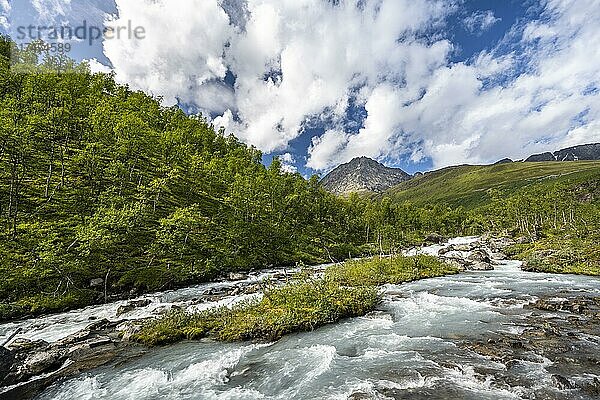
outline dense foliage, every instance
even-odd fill
[[[111,75],[90,73],[85,65],[76,65],[64,59],[45,59],[34,73],[22,74],[10,69],[5,53],[0,62],[0,276],[0,317],[58,309],[104,300],[112,294],[162,289],[209,279],[225,271],[322,260],[356,253],[360,232],[348,219],[347,203],[321,190],[316,177],[307,181],[299,175],[283,173],[278,159],[267,169],[261,164],[261,152],[215,130],[202,117],[188,116],[176,107],[161,107],[159,100],[117,84]],[[34,55],[25,52],[21,57],[36,63]],[[55,73],[57,64],[61,65],[61,73]]]
[[[509,249],[511,256],[524,260],[526,269],[533,271],[600,275],[600,164],[596,169],[548,181],[544,180],[511,194],[491,193],[492,201],[477,211],[483,216],[487,216],[488,230],[505,232],[514,237],[522,238],[521,242]]]
[[[377,256],[372,258],[366,259],[348,261],[340,265],[333,266],[326,271],[326,277],[345,286],[351,286],[355,287],[364,286],[377,286],[387,284],[398,284],[426,278],[435,277],[458,273],[459,269],[443,262],[438,257],[423,255],[419,255],[412,257],[405,257],[399,256],[383,257]]]

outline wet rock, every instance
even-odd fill
[[[584,392],[592,396],[600,396],[600,380],[598,377],[594,377],[592,380],[584,382],[580,385],[579,385]]]
[[[245,294],[251,294],[259,292],[262,288],[261,284],[257,284],[259,283],[255,284],[249,285],[243,288],[242,293]]]
[[[506,247],[514,245],[516,243],[513,239],[505,237],[502,237],[498,238],[486,238],[485,240],[487,244],[488,247],[494,252],[503,252]]]
[[[336,351],[338,355],[346,357],[357,357],[360,355],[357,347],[353,345],[341,345],[336,348]]]
[[[4,380],[9,373],[14,360],[14,356],[12,352],[5,348],[0,346],[0,383]]]
[[[232,272],[228,274],[227,279],[231,281],[235,281],[244,280],[248,279],[248,275],[244,273],[234,272]]]
[[[445,247],[439,250],[438,253],[440,255],[444,255],[448,253],[466,253],[476,250],[479,250],[483,248],[483,244],[479,242],[472,242],[474,243],[460,244],[452,244]],[[457,256],[456,254],[452,256]],[[462,258],[462,254],[460,255]]]
[[[453,245],[451,250],[463,252],[468,252],[477,249],[481,244],[477,242],[473,242],[475,243],[465,244]]]
[[[12,386],[12,388],[3,393],[0,398],[15,399],[27,399],[32,398],[40,391],[57,380],[69,377],[100,366],[112,361],[119,357],[129,357],[133,350],[143,348],[120,339],[117,327],[123,323],[104,320],[100,320],[90,325],[83,330],[54,343],[50,344],[42,341],[30,341],[22,339],[18,339],[12,343],[13,348],[10,352],[12,359],[8,373],[0,374],[1,379],[0,386]],[[0,357],[9,350],[1,351]]]
[[[467,260],[473,261],[477,263],[485,263],[489,264],[491,263],[491,259],[489,254],[488,254],[486,250],[482,249],[475,249],[468,255]]]
[[[581,314],[588,313],[596,315],[600,312],[600,307],[595,300],[591,298],[578,297],[576,298],[546,298],[540,299],[531,305],[530,307],[541,310],[555,312],[570,312],[576,314]]]
[[[19,353],[27,351],[40,351],[46,349],[49,345],[49,343],[43,340],[32,340],[21,338],[17,338],[8,345],[8,349],[16,353]]]
[[[27,376],[34,376],[52,369],[55,369],[61,366],[63,362],[61,352],[58,350],[50,350],[32,354],[32,355],[27,358],[18,371],[18,373]]]
[[[104,279],[101,278],[91,279],[89,286],[92,287],[96,287],[103,286],[104,282]]]
[[[211,288],[205,291],[202,295],[206,297],[211,296],[226,296],[229,292],[232,289],[229,287],[214,287],[216,288]]]
[[[363,392],[353,392],[348,398],[348,400],[370,400],[374,398],[374,397],[367,393]]]
[[[118,326],[117,329],[120,333],[120,337],[123,342],[127,342],[131,341],[132,336],[136,334],[141,331],[144,321],[136,321],[135,322],[129,321]]]
[[[575,386],[572,384],[570,380],[561,375],[555,374],[552,377],[553,384],[559,389],[562,390],[574,389]]]
[[[464,271],[466,270],[465,265],[454,259],[452,259],[448,258],[450,259],[445,259],[444,261],[451,266],[457,268],[462,271]]]
[[[122,315],[132,311],[138,308],[146,307],[152,303],[151,300],[147,299],[143,299],[139,300],[131,301],[124,305],[119,306],[117,310],[116,315],[118,317]]]
[[[441,244],[445,242],[446,240],[447,239],[443,236],[438,234],[433,233],[426,236],[425,241],[430,243],[437,244]]]
[[[468,267],[467,270],[478,271],[487,271],[494,270],[494,266],[488,263],[482,262],[476,262]]]

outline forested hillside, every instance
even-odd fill
[[[355,252],[356,248],[342,244],[358,242],[357,225],[349,223],[345,203],[321,189],[315,179],[307,181],[299,175],[283,174],[277,160],[267,169],[261,163],[261,152],[240,143],[235,137],[217,133],[200,117],[187,117],[179,108],[162,108],[158,100],[115,83],[110,75],[88,73],[86,65],[75,65],[67,59],[49,59],[33,74],[20,74],[8,69],[9,42],[3,41],[0,65],[0,288],[0,316],[48,310],[100,301],[114,293],[162,289],[209,279],[225,271],[289,264],[299,261],[314,262]],[[22,51],[21,58],[35,63],[35,53]]]

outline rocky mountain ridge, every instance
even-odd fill
[[[382,193],[394,186],[424,174],[419,172],[412,176],[401,169],[388,167],[368,157],[358,157],[345,164],[341,164],[326,175],[321,181],[322,186],[328,191],[337,195],[347,195],[354,192],[359,193]],[[579,161],[587,161],[600,160],[600,143],[595,143],[570,147],[553,152],[542,153],[530,156],[523,162]],[[507,157],[493,164],[496,165],[523,161],[513,161]]]
[[[412,178],[412,176],[400,169],[387,167],[376,161],[366,157],[358,157],[345,164],[340,165],[324,177],[321,181],[322,186],[327,190],[338,195],[345,195],[355,192],[359,193],[364,192],[368,192],[381,193],[393,186]]]
[[[549,152],[533,155],[526,159],[525,162],[534,162],[557,161],[572,161],[585,160],[589,161],[594,160],[600,160],[600,143],[595,143],[593,144],[588,144],[570,147],[553,152],[554,153]]]

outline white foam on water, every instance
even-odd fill
[[[481,237],[475,236],[470,236],[466,237],[458,237],[450,239],[448,243],[450,245],[463,245],[475,243],[479,241]]]
[[[487,312],[491,312],[492,307],[484,301],[478,301],[463,297],[440,296],[429,292],[418,292],[407,298],[386,302],[391,306],[398,317],[409,319],[415,317],[420,320],[431,319],[441,316],[446,316],[452,313]]]
[[[69,381],[69,385],[65,385],[59,393],[50,395],[51,397],[43,394],[40,400],[71,400],[75,399],[80,400],[92,400],[105,398],[108,393],[107,389],[101,387],[98,381],[97,377],[83,377],[85,378],[80,378]]]
[[[67,312],[0,324],[0,342],[19,328],[23,331],[17,337],[32,340],[43,340],[52,343],[78,332],[97,320],[106,319],[113,321],[122,320],[137,320],[152,317],[170,309],[175,306],[192,311],[198,311],[223,306],[231,306],[239,302],[260,296],[259,294],[239,295],[224,298],[218,301],[195,304],[193,300],[199,298],[209,290],[225,288],[233,288],[237,285],[253,284],[269,279],[278,274],[292,274],[301,270],[295,269],[273,269],[249,274],[245,280],[233,281],[211,282],[185,288],[145,295],[129,300],[124,300],[88,307]],[[150,304],[143,307],[138,307],[133,310],[118,316],[119,307],[138,300],[149,300]],[[324,268],[331,264],[324,264],[319,266],[311,267],[317,270]]]
[[[306,375],[305,382],[309,382],[313,380],[329,370],[334,359],[336,355],[336,349],[334,346],[324,345],[316,345],[309,348],[308,351],[319,355],[321,361]]]
[[[115,399],[131,400],[160,398],[179,399],[216,398],[221,399],[262,398],[259,392],[250,389],[225,387],[229,377],[230,370],[234,369],[245,355],[253,351],[272,344],[254,344],[232,349],[218,351],[210,355],[209,359],[191,364],[183,369],[173,371],[156,367],[137,368],[124,371],[113,376],[108,380],[102,376],[78,378],[64,382],[49,391],[46,397],[42,396],[41,400],[102,399],[110,400]]]
[[[452,382],[452,384],[466,390],[483,395],[492,395],[496,398],[503,399],[521,399],[520,394],[515,391],[501,388],[494,385],[494,376],[482,376],[476,373],[472,366],[462,366],[455,368],[444,368],[444,379]]]

